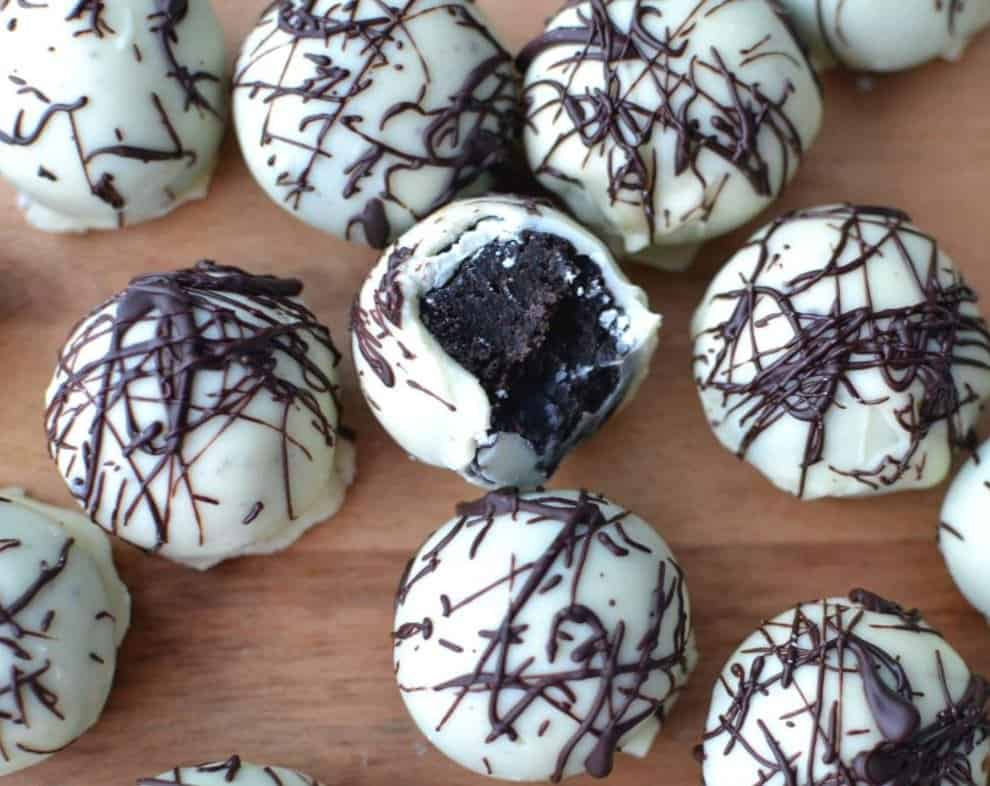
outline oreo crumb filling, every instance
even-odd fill
[[[622,359],[628,352],[621,339],[629,323],[624,309],[617,307],[597,265],[569,242],[552,234],[524,231],[518,240],[499,240],[488,244],[463,263],[449,282],[427,293],[420,302],[421,320],[447,354],[479,380],[492,406],[492,431],[518,434],[527,440],[548,465],[541,468],[552,472],[579,434],[574,434],[585,414],[592,414],[595,426],[609,413],[600,412],[620,386]]]

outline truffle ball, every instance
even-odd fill
[[[558,195],[581,220],[629,257],[669,269],[682,269],[690,263],[700,243],[741,226],[777,198],[793,176],[821,126],[823,106],[820,85],[790,27],[774,4],[763,0],[582,0],[569,3],[548,22],[545,32],[525,48],[518,59],[525,71],[524,98],[527,115],[524,136],[530,167],[543,185]]]
[[[425,462],[456,471],[471,483],[490,488],[540,485],[578,442],[598,430],[614,411],[632,397],[646,373],[656,345],[660,318],[649,311],[645,294],[626,279],[603,244],[569,218],[540,202],[508,197],[491,197],[454,203],[418,225],[387,250],[362,287],[352,315],[354,354],[363,392],[379,421],[410,455]]]
[[[969,442],[983,403],[990,397],[990,337],[973,293],[935,239],[914,226],[907,214],[888,208],[839,205],[792,212],[761,229],[717,274],[693,319],[694,371],[705,413],[721,444],[752,464],[778,487],[802,498],[861,496],[932,487],[947,477],[955,447]]]
[[[178,767],[155,778],[138,780],[137,786],[165,786],[165,784],[179,784],[183,786],[321,786],[316,780],[299,772],[281,767],[257,765],[245,762],[236,755],[225,761],[185,767]]]
[[[505,162],[519,125],[518,79],[510,56],[495,37],[481,11],[469,0],[411,0],[392,7],[378,0],[272,2],[244,44],[234,79],[234,117],[242,150],[255,179],[276,203],[308,224],[335,235],[381,249],[422,218],[458,196],[485,192],[492,181],[491,171]]]
[[[328,331],[301,302],[302,283],[203,262],[192,269],[142,276],[79,322],[63,348],[47,396],[46,428],[51,454],[75,498],[97,524],[136,546],[203,570],[236,555],[271,553],[292,544],[305,530],[335,514],[353,477],[353,447],[338,434],[337,354]]]
[[[971,38],[990,23],[990,0],[869,0],[865,2],[847,2],[843,0],[781,0],[781,4],[793,19],[800,35],[809,46],[813,62],[823,68],[838,65],[857,71],[886,72],[908,69],[937,58],[955,59],[960,56]]]
[[[206,196],[227,118],[223,31],[208,0],[115,0],[108,2],[53,0],[46,2],[0,2],[0,158],[0,174],[18,189],[27,220],[38,229],[55,232],[80,232],[92,229],[113,229],[161,217],[185,202]]]
[[[982,786],[987,782],[986,760],[990,752],[990,685],[971,672],[958,653],[918,613],[859,589],[849,599],[837,598],[805,603],[767,622],[740,645],[715,684],[704,740],[699,752],[706,786],[734,786],[757,783],[772,786],[822,786],[826,784],[900,785],[951,784]]]
[[[939,546],[953,579],[966,599],[990,621],[990,499],[990,442],[986,442],[963,467],[953,482],[942,508],[939,535]]]
[[[647,754],[697,661],[689,598],[682,571],[662,538],[649,524],[601,496],[573,491],[519,493],[506,489],[458,507],[457,516],[430,537],[408,567],[399,587],[394,638],[395,673],[406,707],[421,730],[446,756],[480,774],[516,781],[555,781],[585,772],[598,778],[610,774],[617,750],[641,757]]]
[[[114,567],[109,541],[81,515],[33,502],[16,489],[0,490],[0,777],[34,766],[72,744],[99,720],[114,681],[118,650],[130,623],[130,598]]]

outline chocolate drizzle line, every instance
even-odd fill
[[[241,421],[281,434],[285,511],[290,519],[296,518],[289,467],[291,452],[313,460],[299,438],[286,430],[290,411],[306,411],[312,428],[327,446],[336,443],[337,387],[310,356],[311,345],[322,345],[340,362],[328,331],[298,299],[303,287],[299,280],[257,275],[203,261],[190,269],[135,278],[128,288],[94,311],[77,329],[58,360],[58,384],[45,415],[51,455],[70,477],[71,491],[90,516],[118,535],[142,508],[156,525],[156,550],[167,544],[177,499],[184,493],[195,517],[201,546],[205,541],[202,506],[219,504],[197,493],[191,478],[191,468],[233,423]],[[209,444],[193,455],[185,449],[188,436],[215,420],[223,424]],[[258,396],[269,396],[283,411],[274,422],[263,422],[247,410]],[[71,444],[66,437],[80,417],[91,424],[82,444]],[[81,358],[91,343],[109,340],[105,355],[84,363]],[[152,337],[142,341],[129,340],[129,332],[137,326],[153,327]],[[196,389],[205,373],[220,387],[206,395]],[[297,386],[285,375],[286,363],[297,368],[306,386]],[[160,391],[160,399],[148,400],[148,380]],[[123,460],[126,472],[115,472],[114,460]],[[150,468],[135,459],[136,453],[149,458]],[[159,481],[166,479],[169,494],[162,494]]]
[[[118,144],[89,149],[79,129],[79,115],[95,106],[94,99],[86,95],[72,96],[54,101],[23,78],[10,75],[8,79],[18,86],[17,94],[35,100],[36,120],[26,129],[28,110],[22,107],[18,110],[11,130],[0,129],[0,146],[30,147],[39,141],[58,118],[65,118],[80,166],[91,193],[118,213],[118,225],[126,224],[127,198],[116,188],[114,173],[108,170],[97,171],[97,159],[110,158],[139,161],[145,163],[183,161],[192,168],[200,158],[196,151],[185,146],[159,93],[152,90],[148,99],[160,120],[167,144],[157,147]],[[176,81],[184,95],[184,112],[194,109],[212,115],[221,125],[225,119],[222,107],[208,100],[197,86],[202,82],[221,83],[220,75],[193,70],[179,61],[175,49],[180,39],[179,28],[188,11],[187,0],[147,0],[151,9],[145,18],[150,32],[160,40],[167,67],[165,78]],[[117,33],[104,19],[106,3],[100,0],[79,0],[64,18],[64,23],[85,25],[73,32],[74,37],[90,36],[99,40],[107,39],[104,46],[117,46],[112,39]],[[38,175],[54,182],[60,179],[50,166],[42,166]],[[47,4],[25,3],[18,0],[21,9],[45,9]],[[0,6],[0,14],[7,8],[8,2]]]
[[[935,650],[935,665],[945,706],[929,726],[923,727],[913,699],[917,694],[901,664],[899,657],[860,637],[860,629],[888,627],[864,622],[864,610],[919,622],[917,612],[904,612],[903,607],[863,590],[852,591],[851,606],[822,603],[823,621],[815,622],[806,614],[807,603],[795,608],[791,622],[766,622],[759,632],[767,646],[745,650],[747,656],[756,655],[748,669],[738,662],[730,665],[719,681],[732,702],[715,727],[707,731],[697,752],[699,761],[732,754],[737,748],[753,759],[765,784],[779,777],[788,786],[983,786],[984,774],[973,772],[968,756],[990,736],[990,684],[974,675],[960,700],[952,700],[940,651]],[[827,679],[841,680],[850,672],[860,676],[864,697],[883,741],[849,762],[839,756],[844,736],[852,733],[842,727],[844,690],[828,707],[822,698]],[[812,718],[811,737],[802,751],[787,751],[771,734],[769,723],[783,718],[756,718],[760,734],[747,736],[743,730],[772,690],[789,690],[801,705],[790,717],[806,714]],[[818,680],[803,680],[802,685],[818,685],[816,695],[808,695],[796,685],[795,674],[814,669]],[[916,634],[940,636],[935,630],[919,626],[912,629]],[[781,628],[789,630],[787,641],[776,643]],[[806,773],[794,765],[806,755]],[[832,769],[816,779],[822,764]],[[848,657],[855,661],[855,670],[847,667]]]
[[[844,29],[842,15],[848,10],[846,0],[839,0],[835,8],[832,23],[828,23],[825,5],[825,0],[816,0],[816,20],[820,36],[829,54],[837,64],[845,66],[849,65],[843,57],[838,44],[844,47],[849,47],[849,41]],[[957,16],[965,10],[966,0],[933,0],[932,12],[937,16],[944,16],[946,25],[950,36],[957,36]],[[920,10],[914,10],[913,14],[920,14]]]
[[[502,490],[458,507],[459,520],[438,544],[409,564],[396,596],[399,609],[416,586],[439,568],[453,542],[471,538],[470,559],[484,559],[484,545],[497,526],[559,526],[559,532],[544,554],[525,564],[515,564],[511,574],[457,603],[449,600],[456,587],[439,597],[438,604],[444,617],[470,612],[472,603],[510,582],[519,582],[505,615],[492,629],[478,632],[484,645],[473,670],[427,689],[452,695],[450,707],[435,731],[441,732],[469,694],[488,692],[488,733],[485,744],[506,737],[514,741],[519,738],[518,725],[523,714],[553,711],[579,724],[559,752],[552,781],[561,780],[577,747],[588,738],[595,742],[583,764],[590,775],[601,778],[611,773],[614,754],[623,737],[652,716],[663,714],[664,701],[645,695],[643,688],[656,673],[664,673],[672,686],[680,685],[688,669],[691,633],[681,569],[670,559],[658,560],[657,583],[646,633],[635,645],[638,656],[628,662],[621,659],[628,624],[621,620],[611,629],[591,608],[577,602],[591,549],[604,548],[597,536],[613,532],[623,516],[606,520],[602,509],[606,500],[583,493],[578,500],[547,495],[524,498],[516,490]],[[531,670],[531,657],[522,667],[509,671],[506,664],[514,659],[513,648],[526,646],[527,627],[517,621],[555,573],[567,575],[569,602],[555,613],[551,638],[543,644],[550,662],[556,663],[562,642],[582,640],[572,651],[566,667],[541,673]],[[585,717],[575,714],[573,686],[591,680],[597,684],[597,692]],[[672,629],[673,652],[657,654],[662,629]],[[404,691],[417,691],[417,687],[401,686]],[[545,732],[550,723],[545,721],[540,728]],[[610,557],[625,558],[610,551]]]
[[[197,765],[189,767],[176,767],[168,776],[157,778],[147,778],[138,780],[136,786],[194,786],[203,782],[196,775],[220,776],[224,783],[235,784],[245,781],[253,782],[250,777],[258,770],[269,780],[271,786],[320,786],[315,779],[296,771],[281,769],[278,773],[271,767],[258,768],[245,764],[241,758],[235,755],[223,762]],[[286,781],[283,776],[288,776],[292,781]]]
[[[727,414],[738,413],[747,429],[738,453],[742,458],[762,435],[782,418],[789,417],[807,423],[808,431],[801,460],[800,497],[804,494],[809,469],[823,461],[827,437],[826,419],[841,391],[867,407],[885,403],[869,400],[857,390],[854,372],[878,370],[893,393],[919,387],[919,395],[895,415],[911,440],[905,455],[889,457],[883,465],[851,471],[828,467],[874,490],[895,484],[911,470],[932,427],[945,421],[953,447],[968,444],[972,437],[960,426],[960,410],[979,401],[977,392],[957,386],[953,371],[961,366],[990,371],[990,334],[982,318],[963,313],[978,298],[959,275],[940,267],[937,241],[914,227],[905,213],[887,208],[845,205],[793,212],[782,217],[744,246],[758,250],[757,264],[738,289],[717,294],[715,298],[735,303],[730,319],[705,331],[715,339],[716,354],[697,359],[700,388],[723,392]],[[777,234],[792,221],[826,219],[836,235],[829,258],[820,267],[793,278],[783,290],[760,282],[763,275],[779,260],[771,248]],[[869,277],[869,266],[898,259],[906,275],[917,283],[921,300],[912,306],[882,309],[875,307]],[[786,319],[794,334],[784,345],[759,349],[754,358],[744,349],[755,328],[773,319]],[[800,312],[794,299],[818,285],[833,287],[835,295],[827,313]],[[847,309],[843,306],[842,283],[845,276],[861,276],[863,281],[867,306]],[[926,258],[913,257],[904,241],[908,237],[923,240],[928,249]],[[756,364],[755,373],[750,381],[737,381],[737,368]],[[866,230],[881,232],[877,242],[866,241]]]
[[[517,106],[517,79],[510,57],[463,0],[405,0],[396,4],[367,0],[328,3],[324,0],[284,0],[270,5],[258,25],[268,31],[253,51],[245,53],[233,85],[268,106],[259,144],[263,147],[279,142],[306,153],[301,168],[280,170],[275,183],[284,192],[283,201],[297,211],[303,199],[315,197],[314,174],[320,163],[353,148],[360,151],[342,167],[346,176],[340,197],[359,202],[347,225],[347,238],[361,238],[374,248],[384,248],[394,235],[387,216],[386,203],[396,206],[417,221],[446,204],[488,172],[506,162],[520,121]],[[453,18],[457,28],[470,33],[492,51],[492,55],[465,74],[463,84],[451,94],[427,101],[433,78],[432,69],[444,67],[443,57],[429,49],[446,43],[418,41],[411,31],[431,16]],[[388,77],[388,66],[413,51],[424,78],[419,93],[384,108],[378,118],[358,115],[352,105]],[[391,182],[397,174],[428,168],[447,171],[446,182],[423,210],[404,203]],[[315,139],[282,136],[270,130],[281,102],[288,96],[313,108],[298,120],[299,134],[316,129]],[[388,127],[414,118],[423,129],[417,151],[387,138]],[[289,52],[277,83],[251,77],[266,57],[287,47]],[[318,41],[328,53],[333,45],[355,48],[360,56],[358,66],[350,68],[305,44]],[[309,73],[296,82],[288,82],[288,74],[300,71],[293,63],[304,60]],[[365,192],[365,180],[381,173],[382,188]],[[336,136],[346,131],[353,141],[342,144]]]
[[[676,136],[674,170],[677,175],[691,173],[704,191],[700,204],[677,218],[681,221],[708,219],[727,181],[711,183],[699,168],[703,154],[718,156],[749,183],[754,193],[765,198],[780,193],[803,153],[803,142],[786,106],[796,87],[789,81],[778,96],[768,96],[758,82],[747,83],[740,72],[729,70],[722,52],[713,46],[705,55],[689,54],[691,39],[701,25],[737,0],[701,0],[675,27],[665,15],[667,10],[653,0],[635,0],[628,27],[618,25],[610,11],[611,0],[571,0],[564,8],[577,8],[578,25],[552,28],[526,46],[516,61],[523,72],[538,58],[549,53],[557,59],[541,64],[542,77],[527,85],[524,96],[527,123],[535,130],[542,114],[568,119],[570,129],[560,133],[533,170],[538,177],[580,185],[553,166],[559,148],[577,138],[587,150],[587,159],[607,155],[610,202],[641,208],[653,236],[661,223],[672,219],[655,213],[659,163],[653,139],[659,130]],[[748,62],[771,57],[793,60],[792,53],[765,48],[769,37],[746,49]],[[578,89],[587,80],[578,74],[587,67],[601,68],[600,87]],[[773,146],[782,163],[775,181],[766,151]],[[783,25],[788,41],[803,53],[789,26]],[[796,66],[814,73],[805,56]],[[554,97],[544,100],[536,95],[548,90]],[[635,64],[635,78],[630,78],[630,69]],[[646,102],[634,94],[648,94]]]
[[[0,654],[5,652],[13,658],[9,673],[0,678],[0,703],[8,709],[0,709],[0,762],[10,762],[13,755],[9,745],[4,739],[4,727],[30,728],[32,723],[31,707],[36,706],[38,712],[65,722],[64,708],[60,706],[60,697],[47,683],[53,664],[47,657],[43,661],[30,648],[31,640],[52,640],[53,609],[45,613],[39,628],[35,629],[19,619],[23,613],[35,611],[45,594],[45,590],[57,582],[69,563],[76,542],[68,537],[62,544],[54,562],[41,561],[37,576],[15,597],[8,599],[0,598]],[[18,539],[0,539],[0,555],[13,552],[24,546]],[[43,751],[17,742],[16,749],[27,754],[48,755],[52,751]],[[98,666],[104,665],[106,660],[93,653],[89,659]],[[100,622],[103,618],[98,615],[95,621]],[[19,559],[19,555],[15,554],[10,558]]]

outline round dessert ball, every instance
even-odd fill
[[[962,593],[975,608],[990,620],[990,518],[987,514],[990,509],[990,442],[986,442],[961,470],[951,486],[942,508],[938,543],[950,573]]]
[[[697,661],[689,598],[682,571],[663,539],[649,524],[601,496],[576,491],[520,492],[504,489],[458,507],[456,516],[431,536],[407,568],[399,587],[394,638],[395,673],[404,702],[420,730],[447,756],[476,773],[514,781],[554,781],[584,773],[603,778],[611,772],[615,752],[646,756]]]
[[[990,337],[973,293],[935,239],[913,225],[908,215],[890,208],[837,205],[791,212],[756,233],[716,276],[693,319],[694,372],[705,413],[720,443],[768,477],[778,487],[803,499],[862,496],[932,487],[947,477],[955,448],[971,441],[973,428],[990,393]]]
[[[46,506],[26,498],[19,489],[0,490],[0,777],[34,766],[72,744],[98,721],[111,691],[119,647],[130,625],[130,598],[115,569],[108,540],[81,515]]]
[[[631,398],[646,375],[656,345],[660,318],[648,310],[646,295],[623,276],[606,247],[590,233],[544,203],[513,197],[491,197],[453,203],[407,233],[386,251],[363,285],[352,314],[353,353],[364,394],[379,421],[413,458],[455,471],[481,487],[536,486],[548,479],[575,444],[597,431],[615,410]]]
[[[859,71],[888,72],[908,69],[937,58],[955,59],[960,56],[972,37],[990,23],[990,0],[874,0],[855,2],[843,0],[781,0],[781,4],[794,21],[800,35],[809,46],[813,62],[821,69],[837,65]]]
[[[715,685],[703,743],[698,752],[706,786],[761,784],[776,786],[821,786],[825,783],[902,786],[928,784],[983,786],[987,781],[986,760],[990,752],[990,686],[971,672],[960,656],[919,614],[860,589],[849,596],[805,603],[763,624],[731,657]]]
[[[138,780],[137,786],[164,786],[164,784],[177,784],[187,786],[320,786],[318,781],[297,771],[275,766],[264,766],[248,763],[235,755],[225,761],[185,767],[178,767],[155,778]]]
[[[208,0],[114,0],[107,2],[52,0],[45,2],[0,2],[0,155],[0,174],[17,188],[27,221],[37,228],[53,232],[82,232],[92,229],[113,229],[162,217],[184,203],[207,195],[226,121],[225,53],[223,31]]]
[[[245,159],[256,180],[277,204],[311,226],[355,242],[382,249],[420,219],[459,196],[484,193],[492,183],[492,172],[506,162],[519,125],[518,79],[511,59],[472,0],[411,0],[389,7],[377,0],[315,0],[272,3],[245,42],[235,70],[233,107],[237,132]]]
[[[204,261],[190,269],[143,276],[89,314],[75,327],[61,353],[47,396],[46,426],[51,454],[75,498],[98,525],[136,546],[202,570],[235,556],[272,553],[288,546],[309,528],[337,513],[354,472],[352,445],[338,435],[337,366],[339,358],[328,331],[301,301],[302,283],[248,272]]]
[[[822,90],[802,48],[776,6],[766,0],[594,0],[570,2],[548,22],[545,32],[522,51],[519,60],[524,71],[525,141],[530,166],[542,185],[558,195],[581,220],[630,258],[668,269],[687,268],[701,242],[739,227],[775,200],[792,178],[822,124]]]

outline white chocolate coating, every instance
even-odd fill
[[[890,72],[908,69],[938,58],[957,59],[973,37],[990,23],[990,0],[795,0],[781,0],[781,4],[792,17],[800,35],[809,47],[813,61],[820,69],[837,65],[854,70],[876,72]]]
[[[626,354],[620,359],[621,379],[613,396],[601,412],[587,414],[561,450],[564,455],[580,440],[594,432],[614,409],[631,400],[648,371],[650,360],[656,348],[661,318],[649,311],[645,293],[626,279],[606,247],[578,224],[553,208],[519,198],[498,196],[452,203],[412,229],[384,254],[363,285],[352,320],[353,353],[363,392],[380,423],[413,458],[460,473],[467,481],[489,489],[510,485],[533,487],[543,482],[561,457],[537,455],[533,446],[519,435],[492,431],[492,405],[478,378],[452,359],[425,327],[420,316],[420,298],[449,281],[466,261],[491,242],[517,239],[524,230],[549,234],[565,239],[599,268],[606,285],[628,318],[613,327]],[[395,300],[402,307],[390,318],[381,305],[384,298]]]
[[[276,766],[263,766],[242,761],[237,755],[225,761],[176,768],[155,778],[139,780],[137,786],[161,786],[165,784],[181,784],[181,786],[322,786],[319,782],[309,776],[294,770]]]
[[[113,229],[162,217],[183,203],[206,195],[227,118],[223,31],[208,0],[175,0],[175,14],[160,10],[170,4],[153,0],[110,0],[99,3],[53,0],[46,3],[3,2],[0,18],[0,174],[20,191],[20,204],[30,224],[50,232],[82,232],[92,229]]]
[[[524,50],[526,112],[525,142],[530,166],[542,184],[561,197],[579,219],[632,259],[668,269],[682,269],[690,263],[698,244],[739,227],[771,203],[796,174],[802,155],[814,141],[822,122],[822,95],[813,70],[789,27],[767,0],[611,0],[570,4],[549,21],[546,34]],[[602,40],[612,40],[612,59],[605,63]]]
[[[972,606],[990,620],[990,514],[990,441],[983,444],[975,457],[969,459],[953,481],[941,511],[941,524],[939,532],[939,547],[955,583]]]
[[[933,487],[947,476],[955,447],[967,440],[990,393],[990,340],[974,295],[939,244],[897,211],[839,205],[791,213],[761,230],[719,271],[693,318],[694,372],[704,409],[717,438],[727,449],[746,459],[780,488],[805,499],[870,495]]]
[[[714,687],[703,746],[703,782],[708,786],[824,786],[837,783],[895,783],[863,776],[864,763],[886,746],[891,759],[903,754],[923,769],[905,783],[956,783],[968,786],[987,785],[986,759],[990,752],[986,703],[968,701],[969,690],[982,688],[957,652],[919,616],[904,617],[842,598],[805,603],[765,623],[742,643],[729,660]],[[974,706],[975,724],[946,722],[954,707]],[[941,730],[948,748],[933,750],[922,742],[926,731]],[[894,740],[891,732],[913,715],[915,719],[896,732],[907,739]],[[788,779],[782,761],[793,771]]]
[[[46,397],[50,450],[70,489],[97,524],[131,543],[202,571],[226,559],[255,554],[269,554],[289,546],[308,529],[336,514],[355,475],[353,445],[338,435],[336,354],[326,330],[295,296],[284,300],[183,286],[180,292],[197,299],[191,311],[201,343],[174,340],[176,355],[191,354],[159,374],[153,348],[165,330],[174,335],[181,330],[181,319],[164,316],[161,303],[135,320],[122,316],[127,302],[148,285],[139,281],[80,322],[66,343]],[[176,425],[178,403],[168,407],[162,391],[184,389],[183,369],[196,365],[188,389],[192,421],[188,426]],[[266,333],[283,336],[269,353],[274,375],[259,374],[255,358]],[[100,472],[90,473],[87,459],[96,445],[99,437]],[[97,405],[105,383],[114,394],[105,413]],[[203,346],[221,360],[219,368],[195,355]],[[113,350],[115,319],[122,330],[120,351]],[[205,281],[225,281],[223,269],[205,274]],[[237,340],[243,339],[247,361],[238,354]],[[215,309],[227,310],[222,320]]]
[[[602,778],[611,769],[614,750],[645,757],[697,661],[689,598],[682,574],[666,543],[648,523],[604,499],[571,491],[527,493],[499,492],[473,504],[431,536],[410,564],[399,590],[394,637],[396,677],[406,706],[422,732],[447,756],[476,773],[514,781],[545,781],[589,772]]]
[[[99,720],[113,684],[118,649],[130,624],[130,598],[114,567],[109,541],[81,515],[34,502],[17,489],[0,489],[0,738],[0,777],[36,765],[75,741]]]
[[[411,0],[385,14],[378,0],[319,0],[310,4],[297,3],[289,12],[272,4],[245,42],[235,71],[234,106],[235,125],[245,159],[256,180],[278,205],[309,225],[343,238],[382,248],[422,218],[459,195],[483,194],[492,181],[487,171],[502,161],[517,124],[518,81],[510,57],[490,31],[481,10],[469,0]]]

